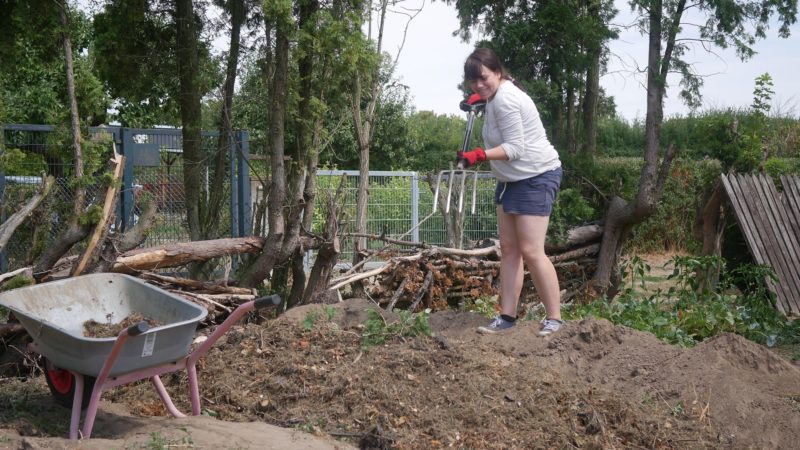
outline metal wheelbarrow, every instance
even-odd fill
[[[78,439],[81,410],[86,409],[80,438],[90,438],[102,392],[127,383],[149,378],[169,413],[175,417],[186,417],[175,406],[160,379],[160,375],[187,369],[193,416],[201,413],[196,364],[223,334],[248,311],[281,304],[279,295],[263,297],[240,305],[229,316],[206,340],[190,353],[197,325],[207,315],[205,309],[178,296],[130,276],[121,274],[102,273],[81,276],[0,293],[0,305],[11,310],[32,338],[29,349],[45,357],[45,377],[51,392],[59,404],[72,408],[69,435],[70,439]],[[121,330],[116,337],[84,337],[84,324],[91,320],[100,323],[117,323],[134,314],[140,314],[156,322],[152,329],[147,321],[141,321]]]

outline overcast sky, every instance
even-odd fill
[[[473,47],[451,34],[459,28],[455,8],[438,1],[408,0],[401,3],[407,7],[424,5],[423,9],[408,25],[408,30],[396,72],[400,82],[408,86],[412,101],[417,110],[431,110],[441,114],[463,114],[458,107],[461,96],[458,87],[462,75],[463,63]],[[800,82],[796,79],[800,74],[800,26],[794,24],[790,39],[778,38],[776,27],[768,30],[766,39],[756,43],[755,50],[759,53],[746,63],[740,62],[733,51],[715,49],[716,57],[703,51],[686,56],[694,64],[697,72],[707,76],[702,92],[704,98],[703,109],[730,107],[748,107],[752,102],[755,78],[768,71],[774,85],[773,110],[796,117],[800,114]],[[629,120],[645,117],[645,102],[644,77],[635,78],[632,74],[633,60],[642,65],[646,60],[646,38],[635,31],[622,32],[619,40],[613,42],[611,48],[613,56],[609,73],[601,79],[601,84],[608,94],[614,96],[619,114]],[[384,50],[396,56],[407,20],[404,15],[392,15],[389,20],[385,34]],[[677,89],[670,89],[665,104],[665,116],[688,113],[688,109],[678,100]],[[631,21],[626,1],[617,1],[621,13],[614,22],[620,25]],[[667,81],[676,86],[680,80],[673,75]]]

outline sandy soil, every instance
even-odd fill
[[[204,412],[214,417],[170,419],[150,384],[127,385],[106,393],[92,440],[78,444],[80,448],[328,448],[412,449],[429,448],[793,448],[800,439],[800,369],[767,349],[733,334],[720,335],[688,350],[666,345],[651,335],[593,319],[569,323],[566,329],[548,338],[537,337],[538,324],[527,321],[504,335],[480,336],[474,329],[487,320],[472,313],[438,312],[430,316],[434,338],[395,338],[380,346],[363,348],[360,335],[370,301],[356,299],[332,305],[337,314],[327,322],[319,304],[295,308],[281,318],[260,324],[245,324],[230,330],[204,360],[199,373]],[[0,385],[0,404],[19,398],[21,390],[29,389],[27,404],[40,406],[31,411],[65,425],[47,432],[29,416],[0,424],[0,448],[65,448],[67,410],[52,406],[40,377],[24,382],[8,380]],[[163,378],[180,410],[189,410],[185,376],[177,374]],[[320,318],[310,331],[301,324],[315,310]]]

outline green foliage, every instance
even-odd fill
[[[670,343],[687,347],[723,332],[736,333],[756,342],[770,346],[779,344],[800,342],[800,324],[789,320],[774,308],[772,295],[768,291],[763,280],[776,277],[768,267],[748,265],[726,272],[724,261],[715,257],[676,257],[668,263],[674,266],[674,272],[668,277],[676,283],[666,292],[659,290],[654,295],[644,296],[634,288],[638,285],[643,288],[649,268],[639,258],[633,258],[623,266],[628,281],[614,300],[601,299],[590,304],[565,308],[565,317],[575,319],[592,316],[608,319],[614,323],[649,332]],[[704,281],[704,274],[718,270],[724,271],[720,283],[714,287]],[[740,294],[734,294],[736,285],[743,288]]]
[[[3,283],[1,291],[7,291],[19,288],[33,285],[36,282],[32,279],[24,276],[18,275]]]
[[[591,205],[588,200],[581,195],[580,191],[574,188],[566,188],[560,190],[553,208],[548,229],[548,237],[551,242],[560,242],[565,240],[567,232],[576,225],[588,222],[597,217],[597,211]]]
[[[302,328],[306,331],[311,331],[314,327],[320,317],[323,316],[326,322],[331,322],[334,318],[337,312],[334,308],[328,305],[322,305],[322,308],[309,310],[301,322]]]
[[[462,118],[452,115],[436,114],[430,111],[419,111],[411,115],[408,120],[409,136],[408,147],[411,159],[408,169],[419,171],[432,171],[437,172],[448,168],[456,153],[462,146],[466,129],[466,121]],[[473,126],[473,146],[482,146],[480,134],[481,126],[477,120]]]
[[[362,345],[365,347],[384,344],[387,340],[399,337],[432,336],[432,331],[428,321],[431,310],[427,309],[420,313],[415,313],[405,310],[397,310],[397,320],[389,324],[378,311],[370,309],[366,311],[368,318],[364,324],[364,328],[362,336]]]
[[[57,8],[51,1],[37,0],[22,2],[11,2],[4,5],[3,15],[5,21],[0,32],[0,69],[0,99],[2,122],[48,124],[66,123],[68,115],[68,108],[63,45],[61,37],[62,28]],[[70,9],[68,13],[70,25],[69,32],[73,53],[75,86],[81,120],[96,125],[105,115],[105,110],[110,104],[92,68],[92,61],[88,53],[90,42],[90,19],[79,9]]]
[[[625,156],[640,156],[643,152],[645,140],[644,129],[644,123],[639,119],[629,122],[624,119],[616,117],[603,117],[598,120],[597,145],[599,154],[606,157]]]
[[[479,297],[475,299],[468,299],[466,303],[462,307],[463,310],[476,313],[488,318],[492,318],[496,316],[498,311],[497,307],[498,303],[497,296],[491,297]]]
[[[753,95],[753,103],[751,107],[753,111],[764,116],[768,113],[771,107],[770,102],[774,93],[772,79],[768,72],[756,77],[756,86]]]
[[[37,176],[46,171],[47,165],[42,154],[27,153],[17,148],[3,148],[0,157],[0,170],[10,175]]]

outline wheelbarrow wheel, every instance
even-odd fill
[[[45,368],[44,372],[46,381],[51,392],[55,399],[56,403],[67,408],[72,408],[77,380],[73,373],[68,370],[60,368],[52,364],[49,360],[45,359]],[[82,399],[82,409],[85,409],[89,403],[96,378],[84,375],[84,385]]]

